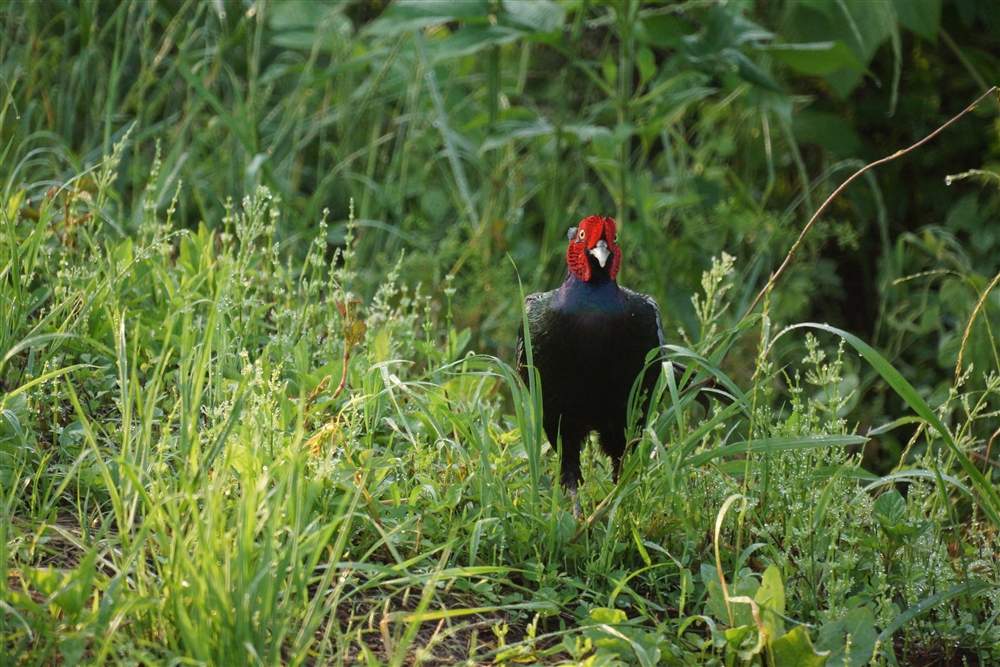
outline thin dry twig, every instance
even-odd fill
[[[741,322],[747,318],[755,309],[762,299],[773,287],[792,260],[793,256],[816,221],[829,205],[845,188],[870,169],[892,161],[916,149],[935,137],[958,120],[971,111],[990,95],[998,90],[998,86],[993,86],[975,101],[954,117],[921,140],[907,148],[867,165],[853,174],[828,197],[813,215],[805,226],[777,271],[772,274],[768,282],[742,317]]]

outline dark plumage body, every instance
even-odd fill
[[[591,431],[598,431],[602,450],[611,457],[615,479],[626,447],[625,436],[629,396],[635,380],[643,370],[647,353],[659,345],[658,330],[659,318],[655,308],[643,295],[619,287],[610,281],[598,286],[583,282],[571,274],[559,290],[529,296],[526,303],[534,362],[539,371],[543,395],[543,426],[553,446],[562,432],[562,483],[573,490],[582,478],[579,459],[582,444]],[[645,374],[642,387],[648,397],[661,369],[655,364]],[[526,362],[520,359],[522,378],[527,376]]]
[[[593,216],[580,224],[590,238],[572,228],[568,260],[570,271],[562,286],[555,290],[528,296],[525,302],[534,365],[539,370],[543,402],[543,425],[550,442],[555,446],[561,436],[562,450],[561,480],[574,498],[574,513],[579,515],[579,506],[575,499],[577,486],[581,481],[580,450],[590,431],[597,431],[602,450],[611,457],[613,478],[617,481],[621,460],[625,452],[629,396],[635,380],[643,371],[647,354],[664,343],[658,307],[650,297],[618,286],[615,280],[620,260],[615,223],[612,219]],[[661,369],[660,364],[653,364],[644,373],[641,388],[645,395],[641,408],[645,409]],[[526,381],[528,372],[521,327],[518,338],[518,370]]]

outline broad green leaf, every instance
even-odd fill
[[[723,52],[725,57],[736,65],[737,72],[740,77],[746,81],[753,83],[765,89],[780,93],[785,91],[780,85],[746,55],[742,52],[734,49],[728,49]]]
[[[753,599],[760,605],[762,620],[770,638],[780,637],[785,634],[784,624],[781,617],[785,612],[785,593],[780,569],[773,564],[768,566],[762,576],[761,585]]]
[[[844,664],[844,657],[850,647],[848,667],[862,667],[870,662],[875,650],[877,637],[874,626],[874,617],[870,608],[860,607],[850,611],[840,620],[827,623],[820,628],[816,645],[819,650],[830,652],[829,664],[839,666]]]
[[[448,335],[449,345],[449,350],[451,354],[449,361],[456,361],[462,357],[465,351],[468,346],[472,336],[472,332],[470,328],[466,327],[460,331],[450,330]]]
[[[366,32],[373,35],[389,36],[455,21],[478,22],[484,25],[488,22],[489,8],[487,0],[468,0],[464,1],[444,0],[399,0],[390,5],[384,14],[366,28]]]
[[[562,6],[550,0],[503,0],[503,8],[506,14],[501,18],[505,21],[530,32],[547,32],[560,29],[566,15]]]
[[[855,54],[862,63],[869,63],[880,45],[889,37],[894,27],[894,17],[891,0],[872,0],[864,2],[843,2],[839,0],[821,0],[808,3],[794,3],[790,8],[795,14],[797,25],[787,24],[786,34],[806,36],[795,41],[807,42],[840,41],[845,43]],[[803,13],[813,14],[811,16],[798,16]]]
[[[86,555],[77,568],[63,575],[61,591],[54,600],[55,604],[61,608],[71,620],[76,619],[83,613],[91,597],[94,585],[96,551],[91,551]]]
[[[273,7],[269,7],[266,16],[268,25],[271,29],[279,31],[300,28],[305,28],[315,30],[332,12],[336,8],[333,4],[320,1],[312,2],[294,2],[276,3]]]
[[[942,4],[940,0],[892,0],[900,24],[920,36],[935,43],[940,26]]]
[[[329,51],[351,39],[354,29],[350,21],[342,12],[338,11],[335,2],[279,2],[269,7],[266,14],[268,25],[272,32],[270,42],[275,45],[298,50],[309,50],[318,45],[322,50]]]
[[[798,0],[797,3],[824,14],[828,17],[836,10],[835,5],[835,0]]]
[[[810,75],[824,75],[844,69],[866,73],[867,69],[857,58],[848,46],[840,41],[828,41],[824,42],[766,45],[757,47],[757,50],[765,52],[799,72]]]
[[[656,73],[656,67],[655,58],[652,51],[648,47],[642,46],[637,50],[636,57],[636,64],[640,73],[640,78],[643,84],[650,80]]]
[[[740,625],[742,626],[726,629],[723,633],[726,639],[727,644],[731,650],[740,652],[742,654],[743,652],[739,650],[748,636],[755,628],[750,625]],[[743,659],[749,659],[749,655],[747,657]]]
[[[894,34],[899,35],[891,0],[877,0],[862,2],[846,2],[835,0],[816,0],[808,3],[797,2],[788,4],[783,23],[782,35],[791,42],[807,43],[812,42],[843,42],[859,62],[866,66],[870,63],[878,48]],[[823,74],[838,97],[846,98],[862,80],[863,71],[842,67]]]
[[[724,623],[729,623],[728,613],[718,576],[716,568],[708,562],[702,562],[700,568],[700,573],[702,581],[706,588],[709,594],[706,603],[708,613],[713,617]]]
[[[643,18],[641,23],[643,28],[639,33],[640,40],[658,47],[670,49],[679,49],[681,45],[681,39],[692,32],[691,26],[674,14],[660,14]]]
[[[444,190],[438,187],[427,187],[419,194],[420,209],[432,220],[437,223],[441,223],[451,210],[450,205],[450,200]]]
[[[731,623],[733,627],[746,626],[754,626],[755,623],[750,605],[731,601],[727,607],[726,601],[716,568],[708,563],[702,563],[701,568],[701,575],[708,591],[707,607],[711,614],[719,621],[727,625]],[[735,582],[727,582],[727,588],[730,598],[742,596],[753,598],[758,594],[761,584],[753,574],[745,574]],[[732,623],[730,617],[730,608],[732,613]]]
[[[41,595],[47,598],[53,595],[59,588],[62,584],[62,576],[52,567],[44,568],[30,568],[25,571],[28,579],[31,583],[33,587],[39,591]]]
[[[384,15],[385,18],[409,20],[414,19],[434,19],[443,22],[458,20],[464,20],[487,16],[489,8],[488,0],[397,0],[387,10]]]
[[[773,39],[775,35],[743,17],[727,6],[717,5],[707,15],[703,31],[684,37],[680,40],[681,52],[690,63],[704,72],[717,76],[723,76],[735,70],[742,79],[769,90],[781,92],[782,88],[740,49],[746,46]]]
[[[818,653],[813,646],[804,625],[799,625],[791,631],[775,641],[771,645],[771,651],[774,658],[774,664],[784,667],[822,667],[827,664],[829,652]]]
[[[590,611],[589,615],[592,620],[597,623],[613,625],[627,623],[628,619],[624,611],[619,609],[595,608]]]
[[[878,497],[873,506],[873,510],[878,521],[886,529],[891,529],[901,525],[905,522],[907,509],[905,500],[897,490],[892,489]]]
[[[706,30],[709,43],[720,46],[740,46],[747,43],[773,39],[774,34],[735,11],[733,7],[722,5],[715,5],[710,12],[706,20]]]
[[[573,136],[583,142],[588,142],[611,134],[612,132],[609,128],[597,125],[590,125],[570,124],[562,128],[564,132]]]
[[[446,59],[470,55],[490,46],[506,44],[515,41],[525,35],[523,31],[514,28],[501,26],[466,25],[447,38],[438,47],[432,59],[436,62]]]
[[[389,333],[386,329],[382,329],[376,334],[373,346],[373,356],[376,362],[383,362],[388,361],[391,355],[391,345]]]
[[[768,608],[780,614],[785,614],[785,595],[780,568],[772,564],[766,568],[762,577],[761,586],[754,598],[760,605]]]

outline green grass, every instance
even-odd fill
[[[985,392],[961,393],[933,411],[886,360],[853,336],[840,332],[907,403],[928,439],[926,450],[886,478],[862,470],[856,446],[868,440],[842,418],[844,369],[856,363],[835,338],[805,337],[806,359],[773,360],[776,337],[802,335],[795,327],[774,335],[761,319],[674,353],[713,367],[734,337],[760,336],[756,379],[739,388],[735,404],[706,409],[664,383],[660,401],[613,488],[606,461],[594,452],[581,496],[591,519],[579,524],[554,480],[558,462],[540,429],[538,386],[524,387],[503,359],[467,353],[469,336],[451,323],[449,290],[443,302],[390,271],[370,303],[352,305],[357,256],[326,245],[323,225],[302,263],[289,262],[271,241],[283,208],[266,190],[232,208],[217,232],[179,230],[148,206],[141,213],[140,233],[125,238],[98,219],[118,153],[98,167],[90,197],[81,197],[77,178],[40,207],[38,221],[19,213],[21,190],[8,194],[2,260],[5,304],[0,472],[2,476],[4,648],[9,664],[135,663],[276,664],[405,663],[436,659],[565,662],[587,657],[633,664],[729,664],[832,649],[852,664],[907,664],[928,655],[992,662],[1000,653],[995,545],[997,507],[989,482],[972,459],[979,427],[1000,390],[995,372]],[[729,259],[706,274],[702,332],[714,333],[734,271]],[[790,404],[774,401],[778,376],[788,383]],[[155,173],[146,196],[156,198]]]
[[[740,319],[818,201],[866,156],[890,154],[947,111],[932,100],[967,103],[965,82],[993,76],[995,64],[946,1],[941,19],[969,55],[956,75],[944,33],[935,50],[921,36],[929,17],[880,18],[884,43],[863,45],[872,72],[902,88],[888,154],[880,143],[848,150],[888,110],[863,95],[832,102],[826,89],[844,80],[806,76],[738,37],[755,20],[792,44],[802,2],[767,8],[696,3],[668,7],[612,2],[518,5],[480,5],[344,3],[83,2],[0,3],[0,540],[0,664],[304,664],[878,665],[995,664],[1000,658],[995,462],[1000,409],[995,193],[913,186],[905,173],[872,174],[821,218],[759,310]],[[523,384],[510,366],[522,295],[559,282],[565,229],[582,211],[616,215],[626,253],[623,283],[656,296],[663,309],[671,356],[736,397],[734,403],[700,402],[665,373],[645,429],[633,414],[633,448],[616,487],[596,446],[585,448],[581,523],[557,480],[557,454],[542,433],[538,382]],[[959,162],[964,171],[997,155],[986,104],[963,128],[920,151],[919,179]],[[835,305],[847,293],[834,258],[864,264],[877,306],[870,337],[844,325]],[[920,193],[921,228],[896,228],[910,190]],[[940,70],[953,86],[938,89],[922,78]]]

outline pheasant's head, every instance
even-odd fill
[[[621,263],[621,250],[617,242],[617,224],[611,217],[590,216],[582,221],[579,226],[570,228],[568,233],[569,243],[567,251],[567,263],[570,270],[576,277],[585,282],[600,279],[615,279],[619,271]]]

